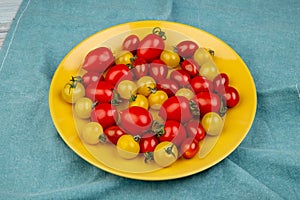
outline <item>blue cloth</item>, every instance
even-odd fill
[[[95,0],[82,1],[24,0],[17,14],[0,53],[0,136],[0,199],[300,199],[300,101],[297,91],[296,84],[300,89],[300,1],[296,0],[254,0],[250,1],[228,0],[203,0],[167,1],[155,0],[147,2],[143,0],[124,1],[120,0],[99,1]],[[243,142],[231,155],[213,167],[200,173],[188,177],[170,181],[148,182],[128,179],[105,172],[89,164],[74,153],[62,140],[54,127],[48,108],[48,94],[52,76],[63,57],[78,43],[92,34],[110,26],[131,21],[148,19],[165,20],[179,22],[200,28],[218,37],[234,48],[244,60],[252,74],[256,84],[258,97],[257,113],[252,128]]]

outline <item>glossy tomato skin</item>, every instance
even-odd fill
[[[195,52],[199,47],[196,43],[192,41],[186,40],[181,42],[176,45],[176,50],[179,55],[180,56],[186,58],[192,57],[193,56]]]
[[[214,91],[219,92],[217,93],[223,94],[225,91],[225,87],[229,85],[229,79],[228,75],[224,73],[221,73],[219,74],[214,78],[213,83]]]
[[[231,86],[225,86],[224,91],[225,89],[225,91],[222,96],[223,98],[226,102],[226,106],[229,108],[231,108],[237,105],[239,101],[240,98],[239,95],[238,91],[233,87]]]
[[[170,79],[175,81],[178,85],[182,87],[186,86],[190,84],[190,79],[191,81],[190,75],[185,70],[179,69],[180,70],[175,70],[171,72],[170,77]]]
[[[192,58],[189,58],[185,60],[181,63],[181,68],[186,71],[188,72],[188,73],[191,77],[195,77],[195,76],[199,75],[199,71],[200,67],[199,66]]]
[[[146,59],[140,58],[139,57],[135,59],[132,65],[133,65],[132,72],[134,76],[137,80],[142,77],[148,75],[149,68],[148,63],[144,60]]]
[[[132,53],[136,51],[139,45],[140,41],[139,37],[136,35],[132,34],[132,35],[127,36],[123,42],[122,45],[122,50],[126,50],[131,52]]]
[[[148,62],[150,62],[154,60],[159,58],[162,51],[164,50],[165,46],[163,39],[159,36],[155,34],[150,34],[141,40],[137,50],[137,56],[143,58]]]
[[[166,64],[162,60],[158,59],[159,60],[155,60],[151,62],[149,69],[149,75],[153,77],[156,81],[158,81],[166,78],[168,73],[168,68]]]
[[[200,122],[201,121],[194,119],[196,120],[192,120],[186,123],[185,128],[186,126],[187,135],[188,137],[193,138],[199,142],[200,141],[204,139],[206,135],[205,129],[203,127]]]
[[[192,78],[190,82],[190,84],[194,92],[197,94],[200,92],[206,92],[213,91],[213,82],[205,77],[203,76],[197,76],[193,78]]]
[[[128,67],[124,64],[118,64],[116,65],[115,65],[108,70],[105,77],[105,81],[106,81],[114,85],[118,85],[116,84],[123,80],[132,80],[132,73]]]
[[[106,47],[99,47],[89,52],[86,56],[83,63],[82,68],[88,71],[92,71],[100,73],[104,72],[105,70],[111,66],[114,62],[114,58],[112,53],[110,49]]]
[[[86,73],[82,76],[82,83],[85,87],[85,88],[90,84],[94,82],[103,81],[104,79],[105,78],[101,75],[99,75],[99,73],[91,71]]]
[[[143,135],[145,131],[147,131],[151,129],[152,121],[153,121],[152,116],[149,112],[149,111],[144,108],[137,106],[133,106],[121,111],[120,112],[120,125],[123,130],[128,133],[135,136],[138,135]]]
[[[158,80],[157,84],[157,88],[158,90],[162,90],[166,92],[169,97],[174,96],[176,92],[177,92],[179,88],[177,83],[175,81],[168,79],[161,79],[163,80]]]
[[[126,134],[119,126],[115,125],[111,126],[110,126],[105,129],[104,132],[105,135],[110,142],[116,145],[118,140],[121,136]]]
[[[164,128],[164,133],[158,137],[160,142],[168,141],[174,143],[179,148],[182,142],[186,137],[186,131],[184,127],[180,122],[172,120],[167,120],[164,125],[163,130]]]
[[[168,120],[173,120],[179,122],[184,123],[194,118],[193,117],[193,116],[190,105],[190,101],[185,97],[181,96],[173,96],[169,98],[163,103],[159,112],[159,116],[163,118],[161,119]]]
[[[193,138],[186,138],[182,143],[180,148],[182,156],[187,159],[191,159],[192,158],[198,153],[199,149],[199,142]]]
[[[115,125],[118,117],[118,113],[115,107],[112,105],[108,103],[104,103],[100,104],[97,104],[91,113],[91,120],[95,122],[98,122],[105,130],[107,127]]]
[[[201,116],[203,116],[207,113],[210,112],[214,112],[219,113],[221,105],[221,100],[220,96],[214,93],[210,92],[200,92],[195,96],[194,101],[198,104],[200,111]]]
[[[115,86],[110,83],[105,81],[101,81],[97,82],[94,82],[88,85],[88,86],[86,89],[86,97],[90,98],[92,101],[96,101],[99,103],[109,103],[114,98],[114,94],[113,92],[115,88],[113,87]]]
[[[152,133],[147,133],[140,139],[139,143],[140,147],[140,153],[153,152],[155,148],[158,144],[159,142],[158,138]]]

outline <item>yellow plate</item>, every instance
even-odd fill
[[[49,103],[51,115],[55,126],[63,140],[74,152],[87,161],[97,167],[110,173],[129,178],[143,180],[165,180],[179,178],[197,173],[211,167],[221,161],[237,148],[247,134],[255,117],[257,100],[256,99],[256,88],[252,77],[246,65],[236,52],[225,43],[214,36],[206,32],[190,26],[178,23],[163,21],[139,21],[118,25],[101,31],[87,38],[70,51],[62,61],[54,74],[49,93]],[[85,56],[91,50],[100,46],[107,46],[114,50],[119,48],[125,37],[132,33],[139,35],[141,39],[155,27],[159,27],[166,33],[168,42],[175,44],[185,39],[189,39],[195,41],[202,46],[212,48],[215,52],[214,60],[218,67],[220,72],[226,72],[230,79],[230,85],[232,85],[239,91],[240,97],[239,105],[227,111],[224,127],[221,135],[215,145],[205,157],[201,158],[197,156],[190,160],[180,159],[169,167],[157,170],[151,169],[135,173],[129,169],[135,168],[132,162],[118,158],[113,151],[108,148],[102,148],[104,152],[99,152],[96,147],[89,147],[82,142],[78,135],[76,125],[80,122],[75,121],[72,111],[72,106],[64,101],[61,96],[62,87],[69,81],[70,77],[77,74]],[[129,170],[119,170],[117,166],[121,166],[128,167]],[[104,155],[104,163],[98,158]]]

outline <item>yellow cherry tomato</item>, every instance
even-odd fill
[[[69,103],[74,103],[80,98],[85,96],[85,89],[83,85],[79,82],[70,81],[69,83],[65,84],[65,85],[62,90],[62,96],[65,101]]]
[[[137,82],[137,89],[138,87],[137,91],[138,93],[143,95],[147,97],[148,96],[150,95],[152,90],[156,88],[156,81],[150,76],[144,76],[140,78]]]
[[[168,97],[167,93],[161,90],[158,90],[152,93],[148,96],[149,106],[153,109],[158,110],[160,109],[162,104],[168,99]]]
[[[128,64],[132,64],[132,61],[134,57],[133,54],[129,51],[121,51],[121,53],[120,51],[116,57],[115,63],[118,64],[123,64],[127,65]]]
[[[201,76],[203,76],[207,78],[212,81],[213,81],[215,77],[219,74],[219,71],[217,67],[213,61],[211,59],[211,61],[204,63],[201,67],[199,72]]]
[[[100,140],[99,138],[102,133],[103,135],[103,128],[99,123],[95,122],[90,122],[86,124],[85,124],[81,132],[81,136],[84,142],[93,145],[98,144]]]
[[[125,99],[129,99],[134,95],[136,95],[137,91],[137,87],[136,83],[130,80],[124,80],[120,82],[117,87],[118,94],[119,94],[121,98]]]
[[[138,143],[132,135],[124,135],[120,137],[117,142],[117,151],[119,155],[123,158],[127,159],[131,159],[135,158],[139,154],[140,148],[139,144]]]
[[[165,50],[161,53],[160,58],[161,60],[165,62],[168,66],[174,68],[179,65],[180,59],[179,55],[175,52],[170,50]]]
[[[183,96],[190,100],[195,96],[195,93],[191,90],[187,88],[182,88],[178,90],[175,94],[175,96]]]
[[[223,120],[220,115],[214,112],[209,112],[204,115],[201,121],[201,123],[204,129],[208,135],[215,136],[219,135],[222,131],[224,123]]]
[[[200,48],[198,48],[194,54],[193,57],[196,62],[199,66],[202,66],[203,64],[212,60],[212,56],[210,52],[206,49],[202,47]]]
[[[74,107],[76,115],[80,118],[85,119],[89,118],[90,117],[93,105],[93,104],[92,100],[86,97],[81,97],[83,98],[78,99],[75,104],[75,107]]]
[[[162,167],[166,167],[171,165],[172,164],[177,160],[178,156],[178,150],[176,146],[172,142],[166,141],[162,141],[164,142],[160,142],[155,148],[153,155],[154,160],[156,164]]]
[[[143,95],[139,94],[135,95],[137,96],[132,96],[129,103],[129,107],[136,106],[142,107],[146,109],[147,111],[149,107],[148,99]]]

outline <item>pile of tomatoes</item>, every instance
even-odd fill
[[[213,60],[213,51],[200,47],[194,41],[188,40],[181,41],[172,49],[166,46],[167,37],[160,28],[156,27],[153,31],[141,39],[136,35],[132,34],[125,38],[121,46],[122,50],[114,55],[111,49],[106,47],[99,47],[90,51],[85,57],[82,67],[85,73],[81,76],[75,76],[63,87],[62,96],[66,101],[73,104],[76,116],[83,119],[88,119],[80,134],[84,142],[93,145],[106,141],[115,145],[120,156],[126,159],[133,159],[140,154],[144,155],[147,162],[153,160],[160,166],[165,167],[170,165],[180,157],[188,159],[194,157],[200,149],[199,142],[204,139],[206,135],[214,136],[219,135],[222,130],[224,122],[223,117],[228,109],[237,105],[239,101],[239,92],[229,84],[229,77],[224,73],[219,73],[218,69]]]

